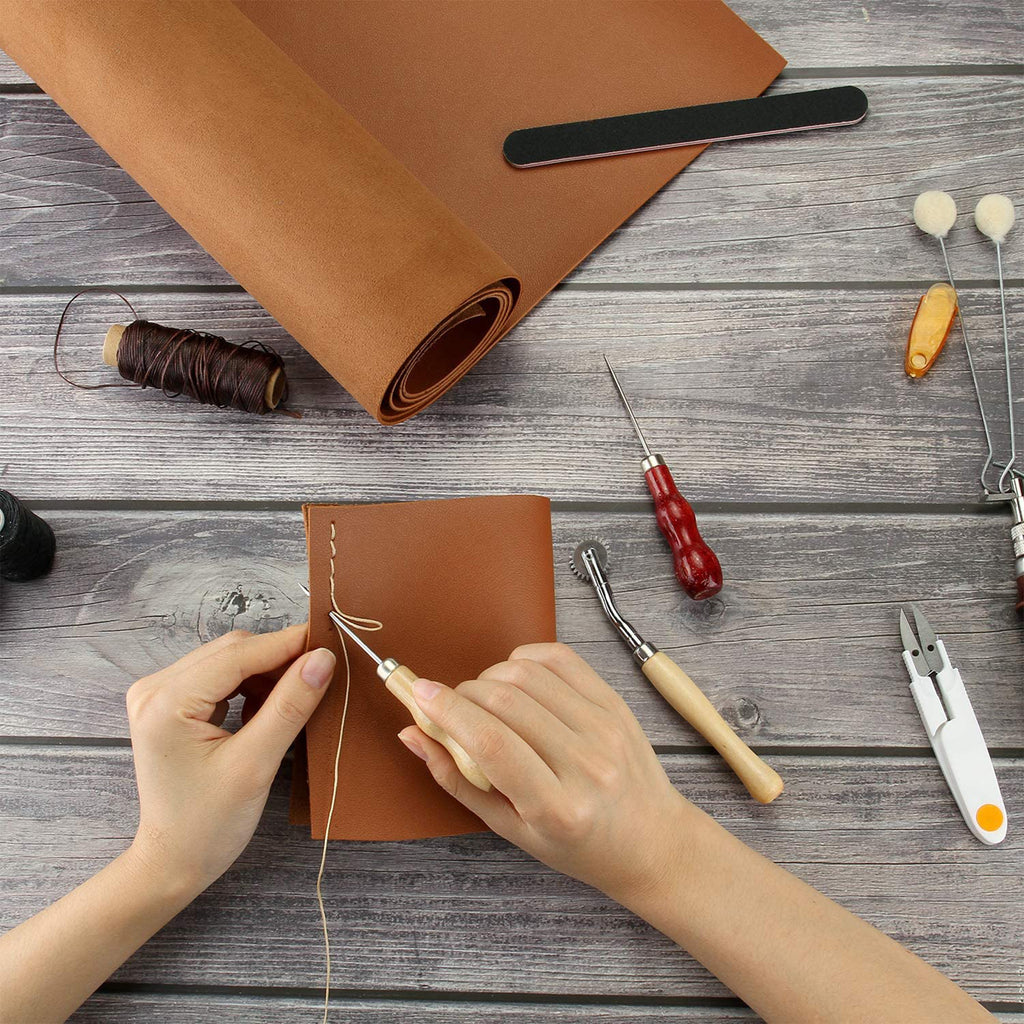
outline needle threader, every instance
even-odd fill
[[[645,454],[642,466],[647,485],[654,501],[656,519],[660,530],[672,550],[676,579],[693,600],[703,600],[719,592],[723,584],[722,570],[718,558],[701,537],[693,510],[677,489],[670,471],[661,455],[652,453],[615,373],[605,355],[604,360]]]

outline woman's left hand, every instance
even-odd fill
[[[254,635],[241,631],[231,632],[195,650],[167,668],[137,681],[126,693],[140,804],[140,822],[132,848],[133,857],[176,881],[185,893],[197,894],[219,877],[238,857],[253,834],[283,756],[319,704],[336,666],[333,653],[323,648],[303,654],[306,625],[297,625],[279,632]],[[235,735],[221,728],[228,700],[251,676],[280,676],[257,713]]]

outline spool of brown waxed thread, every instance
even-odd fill
[[[65,305],[54,336],[53,359],[55,372],[67,383],[84,391],[123,387],[160,389],[167,397],[187,396],[200,403],[257,414],[273,412],[300,419],[302,414],[281,407],[287,396],[287,383],[283,359],[275,350],[261,342],[251,341],[235,344],[219,336],[186,328],[169,327],[140,318],[132,303],[120,292],[106,286],[93,286],[76,293]],[[104,293],[119,298],[135,317],[129,324],[113,324],[106,333],[102,354],[103,362],[117,369],[122,380],[87,383],[72,378],[61,368],[59,356],[62,333],[71,308],[79,298],[88,293]]]
[[[103,362],[116,369],[129,379],[142,383],[134,374],[130,376],[124,372],[118,358],[125,331],[130,327],[134,329],[137,324],[146,324],[146,321],[135,321],[132,325],[112,324],[105,336],[102,353]],[[286,381],[282,364],[271,369],[263,390],[262,402],[266,409],[250,408],[246,407],[246,411],[262,412],[275,410],[286,395]],[[221,342],[225,345],[231,344],[215,336],[206,335],[201,337]],[[151,325],[162,331],[171,331],[158,325]],[[195,335],[197,332],[179,332]],[[242,351],[241,346],[231,346]]]

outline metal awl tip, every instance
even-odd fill
[[[362,650],[379,666],[383,661],[356,633],[345,621],[345,620],[332,609],[328,613],[329,618],[335,626],[341,630]],[[307,597],[311,597],[309,589],[304,584],[300,584],[301,588]]]
[[[637,421],[630,404],[606,355],[602,353],[602,357],[604,360],[613,380],[614,385],[624,405],[636,434],[643,448],[646,457],[651,459],[652,453],[647,443],[644,435]]]

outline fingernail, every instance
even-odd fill
[[[432,681],[420,678],[416,680],[413,687],[416,696],[421,699],[428,701],[434,697],[441,689],[440,684]]]
[[[410,738],[408,738],[399,732],[398,737],[405,747],[418,757],[424,761],[428,760],[425,752],[419,744]]]
[[[301,678],[314,689],[319,689],[328,683],[332,676],[336,665],[335,655],[327,648],[317,648],[309,654],[301,670]]]

